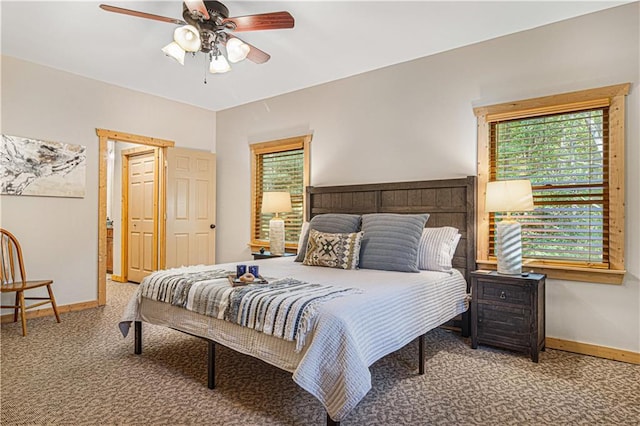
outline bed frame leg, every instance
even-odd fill
[[[418,364],[419,368],[419,373],[420,375],[424,375],[425,371],[424,364],[425,344],[426,334],[424,334],[418,337],[419,349],[419,360]]]
[[[215,389],[215,342],[208,339],[208,389]]]
[[[142,354],[142,325],[141,321],[135,321],[134,324],[134,353],[138,355]]]
[[[470,322],[470,315],[469,308],[468,310],[462,313],[461,316],[462,316],[461,323],[461,333],[462,337],[469,337],[470,335],[470,331],[471,327]]]
[[[327,423],[326,421],[327,426],[340,426],[340,422],[339,421],[335,421],[330,417],[328,413],[327,414]]]

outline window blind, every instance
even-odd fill
[[[608,205],[609,201],[608,162],[609,142],[608,107],[586,110],[491,123],[490,134],[490,180],[530,179],[532,185],[535,208],[533,212],[518,214],[516,218],[522,225],[523,257],[583,263],[609,265],[609,246]],[[501,213],[490,214],[490,253],[495,256],[495,220],[501,218]]]
[[[280,191],[287,191],[291,194],[292,212],[280,214],[285,222],[285,243],[297,243],[304,215],[303,208],[304,186],[304,149],[298,149],[269,153],[257,154],[255,179],[256,197],[255,227],[254,235],[257,240],[268,240],[269,222],[273,214],[261,214],[262,196],[263,192]]]

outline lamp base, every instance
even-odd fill
[[[284,220],[278,217],[275,217],[270,220],[269,225],[269,234],[270,250],[271,254],[280,256],[284,254],[285,250],[285,231]]]
[[[522,257],[521,234],[521,226],[516,220],[504,220],[497,223],[496,228],[496,245],[497,271],[499,274],[510,275],[520,275],[522,271]]]

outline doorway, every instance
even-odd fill
[[[108,141],[133,143],[158,148],[158,164],[164,164],[167,147],[172,147],[176,144],[172,141],[101,129],[95,129],[99,139],[99,154],[98,211],[98,281],[98,305],[102,306],[106,304],[107,251],[107,210],[107,191]],[[165,234],[164,221],[160,221],[160,225],[157,227],[158,231],[159,251],[157,258],[164,259],[164,247]],[[165,186],[160,184],[158,194],[158,209],[160,217],[164,217],[165,203]],[[163,183],[165,180],[163,167],[158,167],[158,182]]]

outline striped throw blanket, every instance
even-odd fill
[[[143,297],[181,307],[205,315],[224,320],[224,314],[228,304],[229,296],[233,289],[230,285],[227,276],[233,272],[218,269],[189,272],[170,270],[157,271],[145,278],[140,285],[139,294]]]
[[[241,287],[231,287],[227,278],[232,272],[218,269],[190,272],[166,270],[154,273],[144,279],[139,287],[139,296],[181,307],[198,313],[238,324],[272,336],[296,342],[296,350],[300,351],[304,347],[307,335],[313,328],[318,309],[322,303],[332,299],[350,294],[361,293],[360,289],[337,287],[318,284],[312,284],[290,278],[286,278],[273,281],[269,284],[250,285]]]
[[[319,305],[329,300],[350,294],[361,293],[360,289],[338,287],[316,284],[312,284],[289,278],[284,278],[265,285],[258,285],[236,288],[230,295],[230,304],[224,319],[288,341],[296,341],[296,350],[300,351],[304,346],[307,333],[312,330]]]

